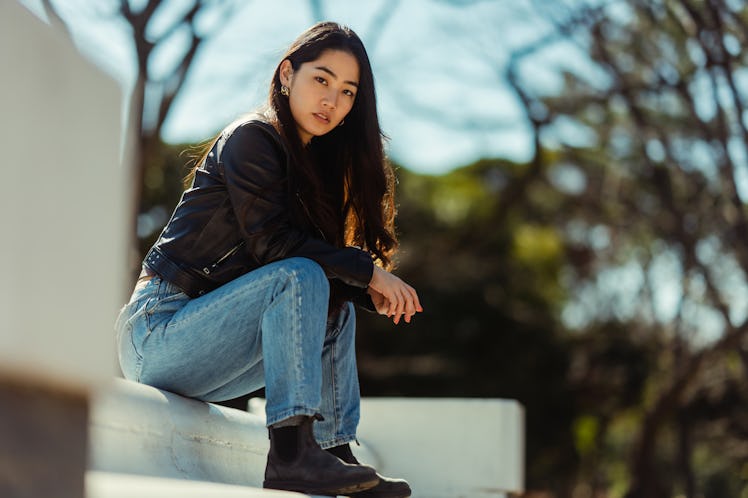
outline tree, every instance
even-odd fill
[[[742,3],[719,1],[661,0],[589,5],[568,9],[558,17],[556,32],[516,54],[506,72],[525,108],[536,138],[535,181],[555,183],[557,189],[571,191],[554,218],[569,252],[574,270],[567,275],[570,294],[580,296],[570,308],[578,329],[592,329],[611,320],[628,323],[632,333],[651,338],[662,346],[655,359],[660,368],[648,377],[638,419],[639,425],[629,450],[627,497],[671,496],[677,489],[689,497],[696,495],[699,482],[711,479],[694,468],[695,447],[714,452],[706,434],[716,415],[725,427],[731,427],[730,440],[744,436],[744,426],[732,419],[738,406],[746,407],[747,392],[743,386],[748,369],[748,323],[742,298],[748,285],[746,150],[745,87],[740,82],[748,60],[741,49],[748,35],[747,10]],[[556,94],[543,93],[528,77],[528,66],[541,60],[543,51],[560,42],[576,47],[571,57],[585,60],[584,69],[563,67],[563,89]],[[736,475],[746,450],[730,445],[734,449],[712,454],[721,468],[712,475]],[[610,283],[617,277],[636,281],[625,294]],[[710,398],[710,418],[703,408],[704,395]],[[741,485],[728,478],[731,494]],[[553,155],[541,154],[547,147],[555,150]]]
[[[155,153],[160,143],[161,130],[175,99],[183,87],[198,50],[206,40],[217,33],[223,20],[229,17],[240,4],[232,0],[194,0],[181,12],[175,14],[168,25],[154,34],[153,21],[165,3],[161,0],[149,0],[141,10],[135,11],[128,0],[120,0],[119,13],[131,29],[137,62],[137,75],[131,99],[131,122],[135,129],[137,158],[134,171],[136,189],[141,189],[144,182],[147,157]],[[182,53],[174,57],[172,69],[161,76],[155,75],[152,60],[159,49],[180,35],[186,35],[187,42]],[[199,20],[210,15],[214,16],[215,21],[207,28]],[[140,192],[136,192],[136,200],[140,200]]]
[[[174,8],[174,4],[160,0],[148,0],[139,9],[133,6],[139,3],[128,0],[116,0],[105,6],[90,4],[88,14],[92,19],[104,17],[119,17],[130,32],[136,63],[136,75],[130,98],[130,113],[128,121],[128,148],[133,164],[133,205],[136,209],[131,228],[133,246],[137,246],[137,213],[146,213],[155,207],[151,202],[155,196],[144,190],[149,168],[156,177],[161,177],[163,165],[153,160],[161,155],[161,131],[175,100],[180,93],[201,47],[220,31],[223,21],[243,5],[237,0],[194,0],[181,6],[181,10]],[[71,29],[61,14],[57,2],[43,0],[44,9],[52,22],[72,37]],[[165,47],[171,49],[170,67],[165,71],[153,63],[154,59]],[[181,42],[181,51],[172,49]],[[133,261],[138,261],[138,256],[134,255]],[[165,190],[157,185],[156,190]]]

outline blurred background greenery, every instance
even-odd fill
[[[418,290],[426,311],[405,328],[369,314],[360,314],[358,349],[363,396],[455,396],[516,398],[525,406],[527,419],[527,497],[748,498],[748,110],[748,8],[742,0],[522,1],[421,0],[413,13],[437,20],[430,31],[434,45],[410,46],[402,26],[414,21],[400,11],[415,3],[391,1],[369,2],[361,19],[378,79],[383,115],[390,116],[393,160],[398,163],[399,229],[402,244],[398,272]],[[174,143],[178,133],[166,131],[177,101],[189,108],[183,89],[206,59],[198,57],[213,40],[241,27],[228,21],[258,3],[226,0],[89,2],[71,1],[23,2],[76,39],[82,50],[104,50],[84,38],[85,24],[116,20],[133,62],[130,84],[138,214],[131,228],[138,247],[134,267],[158,234],[180,196],[190,143]],[[306,22],[295,26],[280,47],[316,19],[344,17],[341,1],[273,2]],[[441,131],[404,142],[396,138],[398,115],[441,125]],[[455,160],[430,169],[428,156],[417,165],[411,148],[432,149]],[[233,116],[207,118],[206,140]],[[467,149],[440,149],[449,136],[469,144]],[[243,63],[230,50],[220,61],[240,71]],[[469,99],[493,86],[502,98]],[[249,109],[228,106],[234,115]],[[437,58],[408,59],[414,53]],[[430,10],[452,14],[428,17]],[[481,63],[470,67],[466,54]]]

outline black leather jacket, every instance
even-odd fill
[[[354,247],[336,247],[320,238],[321,233],[310,218],[300,219],[292,214],[297,211],[308,213],[300,196],[289,188],[288,153],[277,131],[269,124],[256,120],[251,120],[225,130],[209,153],[206,160],[197,170],[192,186],[184,192],[168,223],[142,263],[166,280],[179,287],[190,297],[197,297],[267,263],[290,257],[306,257],[319,263],[333,284],[349,298],[369,308],[371,302],[362,290],[368,286],[374,270],[371,254]],[[290,209],[292,203],[299,203],[301,210]]]

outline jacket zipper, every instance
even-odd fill
[[[233,255],[246,243],[243,239],[234,247],[209,267],[204,267],[202,271],[208,276],[211,272],[211,271],[216,269],[220,264]]]
[[[296,192],[296,196],[301,204],[308,218],[316,229],[318,230],[321,235],[323,240],[328,241],[324,233],[316,223],[311,215],[311,214],[303,200],[298,192]]]

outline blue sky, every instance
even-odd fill
[[[531,141],[520,106],[501,76],[510,51],[545,34],[551,28],[533,9],[531,0],[473,2],[468,6],[455,6],[448,2],[429,0],[351,2],[343,0],[322,0],[324,17],[350,25],[364,39],[374,68],[382,127],[391,138],[389,153],[397,161],[411,169],[426,173],[441,173],[483,157],[504,157],[519,161],[529,159]],[[228,21],[205,17],[202,24],[208,29],[220,26],[215,35],[201,48],[187,82],[164,127],[163,138],[171,142],[200,141],[208,138],[238,115],[257,106],[264,100],[268,82],[283,50],[302,31],[315,21],[309,0],[244,1]],[[110,14],[114,9],[90,0],[58,0],[54,3],[70,25],[80,49],[121,82],[126,95],[134,80],[134,49],[123,23]],[[174,52],[181,50],[185,42],[178,36],[157,55],[153,68],[167,72]],[[558,83],[551,65],[535,68],[538,81],[552,89]],[[192,2],[171,0],[160,16],[167,21],[171,9],[178,10]],[[392,9],[381,30],[371,28],[382,8]],[[30,8],[40,13],[39,0],[22,0]]]

